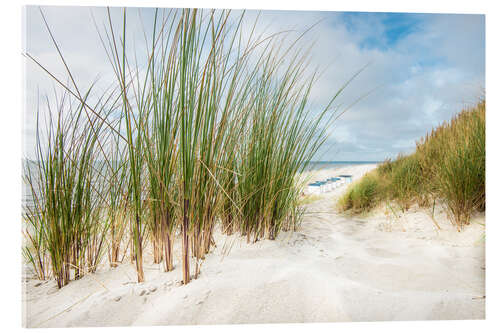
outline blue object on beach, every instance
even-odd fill
[[[344,178],[346,183],[351,183],[352,181],[352,175],[339,175],[339,177]]]

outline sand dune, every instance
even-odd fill
[[[200,277],[184,287],[180,284],[181,272],[179,268],[165,274],[159,265],[151,265],[149,257],[145,261],[146,282],[138,285],[135,281],[134,266],[127,262],[115,269],[102,269],[58,290],[54,281],[44,282],[26,279],[23,303],[25,307],[25,325],[31,327],[98,326],[198,324],[273,323],[444,319],[483,319],[485,311],[485,278],[483,233],[484,229],[484,215],[476,216],[469,227],[459,233],[451,225],[442,209],[438,211],[435,218],[441,230],[437,229],[430,216],[425,210],[413,209],[403,215],[395,215],[382,208],[368,216],[351,218],[335,213],[335,199],[346,189],[345,185],[309,203],[300,231],[283,233],[274,241],[263,240],[251,245],[241,238],[216,235],[217,248],[204,260]],[[375,166],[362,165],[340,169],[333,172],[353,174],[354,180]],[[321,178],[333,171],[321,171],[315,176]]]

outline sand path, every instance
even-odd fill
[[[207,258],[203,264],[201,276],[184,287],[179,284],[180,270],[164,274],[157,265],[146,265],[147,282],[140,285],[135,284],[133,266],[125,263],[115,270],[105,270],[71,283],[58,292],[53,281],[36,286],[40,282],[31,280],[26,283],[25,303],[29,326],[105,326],[130,325],[207,324],[267,323],[402,320],[447,319],[484,319],[484,244],[480,241],[484,227],[484,216],[479,216],[465,232],[458,233],[450,226],[442,212],[435,217],[443,230],[438,231],[427,213],[418,210],[412,211],[399,218],[386,217],[381,211],[364,218],[349,218],[336,213],[334,207],[336,197],[346,190],[343,186],[309,204],[300,231],[293,233],[282,233],[276,241],[261,240],[255,244],[247,244],[242,238],[217,236],[218,247]],[[352,173],[356,179],[374,166],[365,166],[345,168],[335,172]]]

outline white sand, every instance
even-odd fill
[[[203,264],[200,277],[185,286],[180,285],[181,273],[180,267],[169,273],[163,273],[159,265],[152,265],[151,257],[146,257],[145,266],[147,283],[137,285],[134,266],[128,262],[115,269],[104,268],[58,290],[54,281],[42,283],[36,280],[26,279],[23,300],[25,308],[25,325],[32,327],[99,326],[196,324],[271,323],[358,321],[456,319],[483,319],[485,314],[484,235],[484,215],[475,217],[471,225],[459,233],[450,223],[440,207],[435,218],[442,230],[437,230],[427,211],[413,209],[401,216],[396,216],[382,208],[364,218],[348,218],[335,212],[335,199],[348,187],[345,185],[309,204],[300,231],[293,233],[282,233],[276,241],[263,240],[255,244],[248,244],[241,238],[216,235],[217,247],[207,258]],[[336,170],[332,174],[349,173],[356,179],[375,166],[363,165]],[[333,172],[323,171],[317,177],[328,176]]]

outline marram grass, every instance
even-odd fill
[[[338,116],[332,108],[333,101],[345,87],[333,95],[327,105],[313,111],[309,102],[309,96],[319,74],[308,70],[309,50],[299,47],[304,35],[292,37],[289,32],[264,37],[255,35],[256,20],[249,35],[242,32],[244,13],[235,18],[230,11],[186,9],[156,10],[151,25],[151,35],[144,34],[146,48],[137,50],[128,37],[127,12],[124,8],[118,21],[108,9],[104,28],[96,28],[115,76],[111,88],[100,95],[89,89],[82,94],[48,24],[44,21],[72,84],[65,84],[32,56],[26,54],[62,87],[72,107],[61,104],[56,117],[49,116],[47,127],[37,126],[37,162],[25,171],[25,178],[35,203],[26,209],[26,237],[29,241],[23,252],[40,279],[54,276],[60,288],[74,278],[96,271],[106,253],[111,267],[119,266],[127,255],[136,268],[138,282],[146,281],[143,266],[145,248],[151,244],[154,264],[162,263],[165,271],[174,270],[179,263],[185,285],[200,274],[201,263],[214,244],[213,233],[218,224],[225,234],[239,233],[252,242],[264,238],[275,239],[282,230],[296,230],[302,216],[300,193],[304,185],[299,176],[326,138],[328,127]],[[173,245],[178,240],[182,246],[180,259],[174,256]]]
[[[369,210],[384,201],[395,200],[404,211],[414,203],[424,206],[434,205],[437,200],[442,201],[448,212],[449,217],[459,230],[469,223],[471,215],[474,211],[485,209],[485,101],[481,100],[477,105],[463,110],[451,120],[434,129],[417,143],[415,153],[407,156],[400,156],[392,161],[386,161],[364,177],[358,182],[351,185],[345,194],[338,202],[338,206],[341,211],[349,211],[357,213]]]

